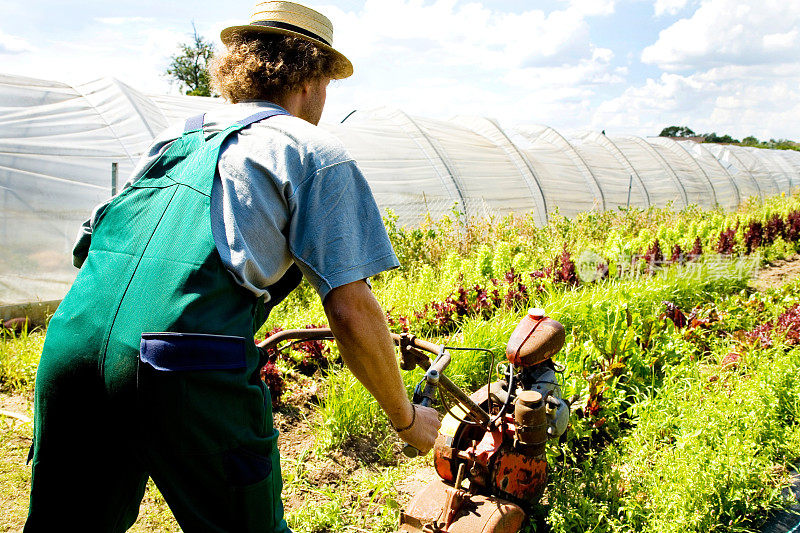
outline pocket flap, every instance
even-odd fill
[[[171,371],[237,369],[246,368],[246,350],[245,339],[241,337],[190,333],[157,332],[159,333],[142,333],[139,358],[157,370]]]

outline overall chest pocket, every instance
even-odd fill
[[[182,454],[212,454],[231,449],[266,434],[263,388],[249,382],[253,369],[248,368],[245,339],[240,337],[179,333],[143,333],[141,342],[137,372],[137,397],[140,420],[146,442],[164,450]]]

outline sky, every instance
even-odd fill
[[[423,0],[325,0],[304,2],[328,16],[334,24],[334,46],[354,63],[355,75],[330,85],[323,122],[338,122],[353,110],[387,106],[401,109],[413,116],[446,119],[459,115],[479,115],[497,119],[505,126],[546,124],[564,133],[605,130],[608,135],[657,135],[666,125],[688,126],[696,132],[800,140],[800,0],[501,0],[497,1]],[[0,73],[75,83],[111,76],[145,93],[181,93],[163,74],[179,44],[190,40],[193,21],[200,33],[223,51],[218,35],[223,28],[248,22],[253,0],[206,1],[98,0],[0,0]]]

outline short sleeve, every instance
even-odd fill
[[[316,290],[323,301],[331,289],[356,281],[369,278],[383,271],[398,267],[399,263],[390,242],[378,208],[365,178],[353,160],[346,160],[320,169],[298,185],[289,200],[291,219],[289,230],[289,241],[290,249],[303,273]]]

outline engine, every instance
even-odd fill
[[[445,482],[456,483],[460,467],[464,469],[470,492],[498,496],[525,507],[538,502],[547,483],[547,469],[545,446],[549,438],[558,438],[566,431],[569,419],[569,406],[562,398],[555,365],[551,357],[563,347],[565,336],[564,328],[560,323],[545,316],[541,309],[531,309],[514,331],[508,343],[506,354],[508,363],[503,366],[504,377],[475,392],[469,397],[493,416],[488,428],[472,421],[462,405],[454,406],[444,419],[434,450],[434,463],[438,474]]]
[[[410,533],[470,533],[478,531],[486,533],[516,532],[520,530],[533,505],[539,502],[547,483],[546,443],[549,439],[562,437],[568,427],[570,407],[562,398],[555,364],[551,358],[564,346],[565,332],[561,323],[546,317],[542,309],[531,309],[518,325],[508,342],[506,353],[507,362],[500,366],[502,378],[487,385],[448,409],[434,447],[434,466],[441,480],[431,482],[414,497],[401,515],[400,531]],[[477,411],[481,413],[480,420],[473,415]]]

